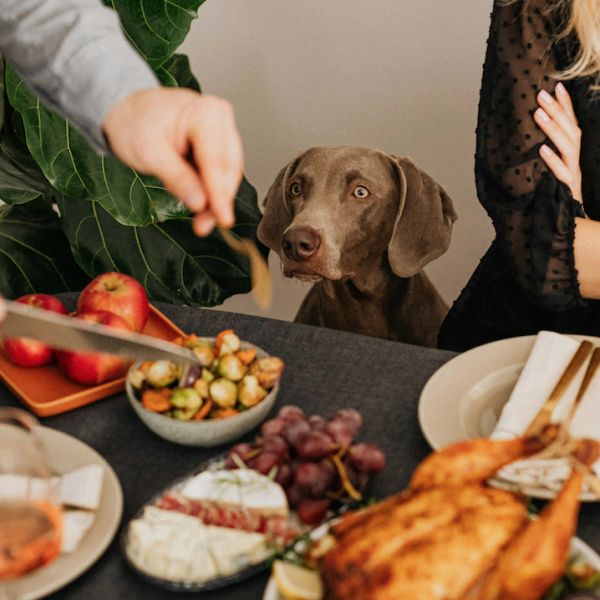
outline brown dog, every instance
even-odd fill
[[[258,229],[259,240],[282,257],[284,276],[316,282],[305,298],[296,316],[296,321],[392,340],[435,347],[439,328],[448,308],[421,268],[448,250],[452,226],[457,217],[451,200],[442,188],[408,159],[395,157],[375,149],[350,146],[312,148],[300,153],[278,175],[264,200],[265,212]]]

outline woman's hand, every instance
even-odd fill
[[[560,152],[560,157],[546,143],[540,147],[540,156],[550,169],[558,180],[566,184],[570,189],[574,199],[582,203],[581,175],[580,162],[581,134],[570,97],[566,89],[562,83],[557,83],[555,98],[544,90],[538,94],[537,99],[540,106],[534,113],[535,122],[554,144]]]
[[[113,151],[118,158],[135,169],[158,177],[169,191],[195,213],[193,224],[195,233],[201,236],[207,236],[216,224],[228,228],[234,224],[233,202],[242,178],[243,166],[243,154],[241,140],[235,124],[233,108],[226,100],[182,88],[156,87],[135,93],[119,103],[109,112],[104,124],[104,130]],[[194,166],[186,159],[193,156]]]

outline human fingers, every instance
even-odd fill
[[[547,91],[542,90],[538,95],[537,99],[542,109],[553,121],[557,123],[570,138],[579,146],[582,132],[579,128],[571,104],[569,112],[563,105],[564,102],[570,104],[570,100],[560,94],[560,101],[555,100]]]
[[[575,200],[582,201],[581,186],[581,182],[577,172],[573,172],[549,146],[543,144],[540,148],[540,156],[553,173],[558,180],[564,183],[570,188],[572,196]]]
[[[194,167],[187,162],[175,149],[169,147],[168,140],[166,140],[158,160],[150,162],[149,172],[159,178],[167,190],[175,196],[192,212],[204,211],[207,205],[207,195]]]
[[[213,214],[218,224],[224,227],[231,227],[234,222],[234,199],[242,178],[243,168],[243,154],[241,140],[235,124],[233,110],[228,102],[215,98],[204,98],[202,110],[197,112],[197,119],[189,124],[189,139],[197,169],[207,197],[207,207]]]
[[[534,112],[534,120],[542,130],[555,145],[560,153],[561,157],[570,169],[579,169],[580,140],[576,140],[563,129],[558,122],[551,118],[541,107]]]
[[[556,93],[555,96],[557,100],[563,109],[572,120],[576,123],[578,122],[574,109],[571,98],[563,83],[559,82],[555,88]]]
[[[200,213],[196,213],[193,220],[193,229],[195,234],[201,237],[205,237],[209,235],[214,228],[216,224],[216,220],[213,214],[209,211],[205,211]]]

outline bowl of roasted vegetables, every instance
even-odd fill
[[[240,339],[232,330],[225,330],[215,338],[199,337],[193,334],[174,340],[177,344],[190,348],[200,361],[196,364],[178,364],[167,361],[139,361],[132,366],[126,377],[126,389],[129,402],[139,417],[153,432],[169,441],[185,445],[210,447],[234,441],[261,423],[266,417],[275,401],[284,364],[281,359],[268,355],[264,350]]]

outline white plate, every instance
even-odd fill
[[[580,539],[574,536],[571,541],[570,555],[580,557],[585,562],[600,572],[600,556],[588,545]],[[271,576],[268,581],[263,596],[263,600],[283,600],[283,597],[279,594],[275,580],[273,576]]]
[[[60,475],[84,466],[96,464],[104,466],[104,475],[100,505],[91,528],[87,531],[76,551],[70,554],[62,554],[46,566],[14,581],[19,600],[36,600],[46,596],[70,583],[93,565],[105,551],[116,534],[122,516],[123,504],[123,496],[120,483],[114,471],[106,460],[89,446],[74,437],[50,428],[40,427],[39,431],[51,468]]]
[[[434,450],[438,450],[448,445],[465,440],[489,436],[496,424],[502,409],[508,400],[534,344],[537,336],[533,335],[501,340],[480,346],[458,355],[436,371],[423,388],[419,401],[418,414],[421,431]],[[556,493],[547,489],[521,489],[524,493],[541,498],[553,498]],[[591,336],[569,335],[579,341],[586,339],[600,346],[600,338]],[[596,496],[592,493],[581,494],[581,500],[596,501]],[[496,482],[499,487],[506,487]]]

